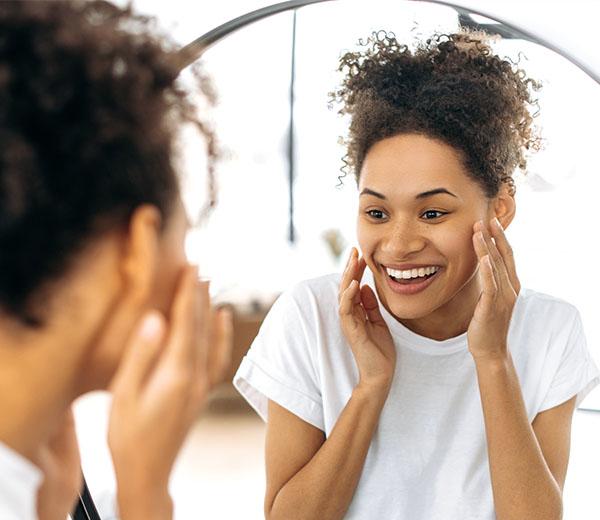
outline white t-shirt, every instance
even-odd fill
[[[38,489],[41,483],[43,476],[40,470],[25,458],[4,444],[0,442],[0,520],[37,520],[36,502]]]
[[[402,325],[380,305],[383,316],[391,331],[397,350],[396,371],[390,392],[374,434],[357,489],[345,518],[355,520],[385,519],[390,520],[482,520],[495,518],[483,416],[474,362],[468,349],[466,333],[444,341],[437,341],[416,334]],[[345,340],[339,323],[337,298],[340,275],[335,274],[299,283],[277,300],[234,378],[234,385],[266,421],[268,399],[272,400],[329,435],[358,381],[358,371],[349,346]],[[559,299],[522,288],[514,309],[509,331],[508,344],[517,372],[530,422],[540,412],[565,402],[577,394],[577,405],[599,381],[599,372],[588,352],[579,314],[575,307]],[[373,287],[372,273],[367,270],[364,281]]]

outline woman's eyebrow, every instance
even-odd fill
[[[382,200],[386,200],[386,197],[382,194],[368,188],[365,188],[361,191],[360,196],[365,195],[371,195],[376,197]]]
[[[456,195],[444,188],[438,188],[430,190],[421,193],[415,196],[416,199],[421,199],[429,197],[438,194],[447,194],[452,196],[458,198]],[[364,188],[359,195],[371,195],[376,197],[382,200],[386,200],[386,197],[382,194],[368,188]]]
[[[453,196],[453,197],[458,198],[458,197],[446,189],[444,188],[436,188],[419,194],[414,198],[419,199],[420,199],[432,196],[438,194],[447,194]]]

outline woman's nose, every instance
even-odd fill
[[[409,223],[398,223],[389,231],[391,231],[384,239],[381,247],[382,251],[397,259],[402,259],[410,256],[423,250],[426,245],[426,238],[419,232],[418,227]]]

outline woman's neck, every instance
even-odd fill
[[[2,412],[2,420],[0,424],[0,441],[35,464],[41,447],[45,445],[56,429],[59,421],[75,397],[72,387],[72,377],[75,372],[73,364],[59,352],[68,351],[68,345],[60,345],[60,349],[50,344],[30,344],[26,341],[18,343],[0,332],[0,408]]]

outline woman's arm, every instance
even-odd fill
[[[394,372],[396,355],[392,338],[380,313],[377,300],[369,286],[360,287],[359,283],[366,265],[353,250],[340,284],[339,311],[341,327],[354,356],[359,372],[359,380],[328,438],[318,429],[308,424],[275,403],[270,402],[266,445],[267,489],[265,501],[265,514],[267,519],[307,519],[332,520],[342,518],[348,509],[358,483],[373,435],[390,388]]]
[[[277,404],[270,402],[266,445],[267,489],[265,501],[265,515],[267,519],[315,519],[330,520],[343,518],[350,504],[360,477],[366,456],[388,392],[387,388],[364,388],[356,387],[327,440],[322,431],[303,421]]]
[[[568,447],[573,406],[573,400],[536,417],[540,438],[539,442],[528,418],[517,375],[507,344],[509,325],[520,287],[511,248],[498,221],[490,222],[491,234],[481,221],[474,226],[474,247],[480,262],[482,293],[468,330],[469,348],[475,362],[486,430],[487,446],[496,515],[498,520],[560,520],[562,516],[562,488],[568,460]],[[554,427],[554,434],[548,433]]]
[[[510,356],[504,359],[481,361],[476,362],[476,366],[485,422],[489,461],[497,520],[514,520],[526,518],[530,520],[557,520],[562,518],[562,491],[568,460],[571,420],[574,407],[574,398],[537,416],[533,426],[529,423],[516,372]],[[539,429],[540,439],[536,438]]]
[[[543,411],[536,416],[532,424],[535,435],[550,470],[562,492],[565,482],[570,452],[572,418],[575,410],[576,397],[575,396],[567,401],[550,409]]]

